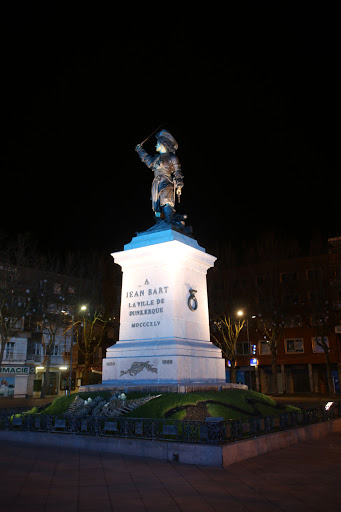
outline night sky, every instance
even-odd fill
[[[278,235],[306,240],[318,231],[325,236],[341,234],[339,215],[340,192],[339,179],[340,67],[337,16],[330,6],[302,12],[282,6],[277,11],[258,6],[218,10],[205,4],[189,13],[178,10],[170,4],[148,13],[145,6],[105,10],[101,7],[72,6],[53,1],[32,7],[30,2],[18,3],[2,15],[2,88],[1,215],[0,228],[9,233],[31,231],[41,246],[56,249],[98,248],[107,251],[121,250],[137,231],[142,231],[154,224],[149,195],[153,174],[141,163],[133,148],[162,123],[177,139],[185,182],[179,211],[186,214],[200,245],[211,247],[214,243],[253,241],[264,231],[275,229]],[[153,153],[156,141],[152,137],[144,147]]]

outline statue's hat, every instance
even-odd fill
[[[156,139],[158,140],[169,149],[169,150],[174,151],[178,149],[178,144],[174,137],[166,130],[162,130],[156,134]]]

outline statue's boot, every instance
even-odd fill
[[[162,209],[164,216],[165,221],[169,224],[173,224],[172,223],[174,217],[175,211],[168,203],[167,205],[162,208]]]

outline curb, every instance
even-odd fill
[[[218,446],[175,442],[117,438],[107,436],[99,437],[58,433],[52,433],[0,431],[0,441],[7,441],[48,446],[60,448],[103,453],[111,453],[139,457],[145,457],[182,463],[226,468],[232,464],[303,442],[314,441],[324,437],[330,433],[341,432],[341,418],[284,431],[268,434],[253,438]]]
[[[337,432],[341,432],[341,418],[335,419],[309,425],[302,427],[298,427],[279,432],[268,434],[251,439],[247,439],[224,445],[221,446],[222,450],[222,467],[227,467],[232,464],[277,450],[284,449],[290,446],[303,442],[315,441],[324,437],[331,433]]]

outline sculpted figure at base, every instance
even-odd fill
[[[183,176],[180,163],[176,153],[178,147],[178,143],[168,131],[163,129],[156,134],[157,143],[156,148],[157,154],[153,156],[148,154],[142,147],[143,143],[137,145],[135,149],[143,163],[154,172],[151,195],[152,204],[152,208],[155,213],[155,218],[157,223],[163,219],[169,224],[176,223],[183,224],[181,215],[175,217],[175,197],[178,196],[179,201],[183,184]],[[178,221],[177,217],[181,217]]]

